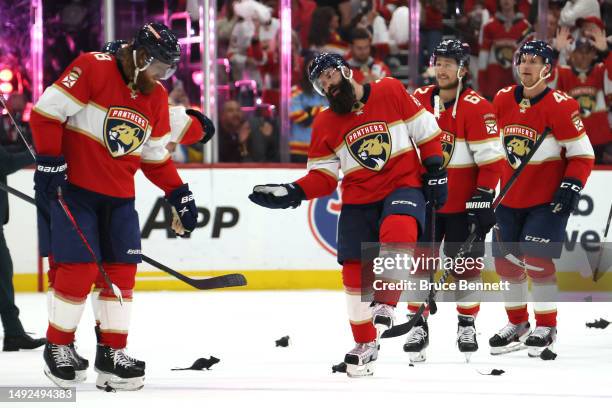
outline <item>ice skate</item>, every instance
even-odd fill
[[[405,344],[404,344],[403,348],[405,352],[409,353],[409,358],[412,363],[423,362],[426,360],[426,349],[429,343],[428,323],[426,322],[421,315],[413,328],[408,332]],[[414,315],[408,315],[408,320],[412,319]]]
[[[387,304],[374,302],[372,305],[372,319],[373,323],[376,328],[377,332],[377,338],[380,338],[383,332],[393,326],[394,318],[394,313],[395,307]]]
[[[45,362],[44,373],[50,380],[58,386],[65,389],[76,386],[77,381],[73,364],[72,353],[69,347],[70,346],[47,343],[44,348],[43,357]]]
[[[74,343],[70,343],[68,347],[71,353],[71,357],[75,373],[76,382],[81,383],[87,380],[87,370],[89,366],[89,361],[77,353],[76,348]]]
[[[144,387],[144,368],[136,366],[134,359],[126,355],[124,349],[116,349],[103,345],[98,345],[96,354],[95,369],[98,374],[96,385],[97,388],[104,390],[108,387],[116,390],[131,391],[135,391]]]
[[[504,354],[520,350],[526,348],[524,342],[530,334],[530,326],[529,322],[523,322],[517,325],[509,323],[496,334],[489,339],[490,351],[491,355],[497,355]]]
[[[472,353],[478,350],[477,336],[475,328],[475,321],[474,316],[458,314],[457,345],[460,352],[464,353],[465,359],[469,364]]]
[[[368,343],[356,343],[355,347],[345,355],[346,372],[349,377],[357,377],[372,376],[374,372],[374,366],[378,353],[378,345],[376,341],[373,341]]]
[[[533,332],[529,335],[525,341],[525,345],[528,349],[528,353],[529,357],[540,357],[540,354],[547,348],[552,351],[556,340],[557,331],[556,327],[536,326]]]

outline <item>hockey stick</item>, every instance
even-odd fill
[[[215,289],[228,287],[245,286],[247,283],[246,278],[241,274],[228,274],[210,278],[198,279],[193,279],[186,276],[151,258],[143,254],[141,254],[143,261],[169,274],[195,288],[201,290]],[[0,190],[3,190],[35,206],[41,210],[36,203],[35,199],[24,193],[5,184],[0,181]]]
[[[64,199],[61,187],[58,187],[58,196],[57,200],[73,228],[77,233],[97,266],[105,281],[109,288],[111,288],[113,293],[123,307],[123,300],[121,291],[110,279],[110,277],[104,268],[102,264],[91,247],[68,206]]]
[[[612,206],[611,204],[609,215],[607,221],[607,222],[602,241],[602,245],[599,251],[597,262],[595,268],[593,272],[593,281],[596,282],[599,278],[599,269],[603,252],[604,247],[607,237],[612,217]]]
[[[436,221],[436,209],[432,204],[431,209],[431,219],[430,217],[431,225],[431,254],[432,258],[435,257],[436,249],[435,233]],[[435,301],[434,296],[431,291],[430,291],[427,303],[429,307],[429,313],[432,315],[437,312],[437,305]],[[429,280],[430,286],[434,280],[435,268],[431,268],[429,272]]]
[[[390,338],[400,336],[406,334],[416,323],[423,314],[427,306],[430,299],[434,299],[438,291],[435,287],[441,287],[443,283],[447,280],[451,272],[450,268],[444,270],[444,273],[438,281],[438,284],[431,288],[427,300],[421,304],[416,313],[406,322],[392,327],[384,332],[380,338]],[[536,152],[546,137],[551,132],[551,128],[545,128],[539,139],[537,139],[533,147],[513,173],[492,204],[493,209],[497,208],[514,183]],[[471,249],[472,244],[474,243],[478,236],[477,232],[472,232],[468,237],[454,257],[455,259],[464,257]]]

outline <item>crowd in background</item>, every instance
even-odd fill
[[[409,79],[408,56],[410,50],[409,19],[410,0],[292,0],[292,85],[290,107],[291,130],[288,139],[291,162],[302,163],[306,161],[312,123],[327,101],[312,88],[305,71],[314,56],[322,52],[334,52],[343,55],[353,70],[353,76],[359,83],[369,83],[385,76],[397,77],[408,87],[430,84],[434,80],[429,61],[432,50],[442,39],[457,38],[469,44],[471,53],[469,85],[491,99],[499,89],[517,82],[513,68],[513,54],[523,40],[535,38],[539,13],[537,0],[419,0],[420,25],[419,77]],[[218,0],[217,20],[218,84],[217,90],[218,122],[217,144],[219,162],[277,162],[281,160],[279,108],[280,96],[280,28],[278,0]],[[566,92],[578,100],[584,122],[597,154],[597,163],[612,164],[612,134],[610,130],[612,93],[612,72],[607,68],[609,43],[606,34],[611,32],[612,0],[549,0],[546,15],[546,39],[558,53],[557,65],[548,85]],[[45,86],[49,85],[80,52],[100,50],[99,7],[89,3],[85,6],[76,0],[63,0],[46,7],[45,46],[48,51],[45,55]],[[200,104],[199,85],[195,80],[194,70],[201,65],[198,44],[186,45],[186,56],[175,78],[167,83],[171,103],[188,107]],[[159,7],[159,2],[145,2],[146,8],[142,11],[122,2],[118,7],[118,19],[128,22],[127,16],[139,24],[150,16],[167,15]],[[189,147],[181,146],[172,155],[178,162],[203,162],[204,149],[201,143]],[[187,0],[166,1],[171,13],[187,12],[194,2]],[[187,28],[176,28],[178,36],[197,33],[199,29],[195,17]],[[128,38],[129,23],[118,26],[117,38]],[[0,138],[7,138],[8,125],[0,129]],[[0,61],[8,55],[0,47]],[[23,106],[16,94],[16,106]],[[88,36],[79,35],[86,28]]]

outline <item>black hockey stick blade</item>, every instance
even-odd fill
[[[391,338],[401,336],[409,332],[415,325],[424,312],[426,307],[426,303],[422,303],[417,311],[410,320],[402,324],[393,326],[382,333],[381,338]]]
[[[245,276],[241,274],[228,274],[210,278],[196,279],[190,278],[156,261],[143,254],[142,255],[142,259],[149,264],[169,274],[195,288],[201,290],[219,289],[221,288],[245,286],[247,283]]]

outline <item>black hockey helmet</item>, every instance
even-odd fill
[[[128,42],[124,40],[116,40],[114,41],[106,42],[102,48],[101,52],[106,53],[113,55],[120,49],[124,46],[128,44]]]
[[[456,39],[442,40],[434,49],[430,62],[431,67],[435,65],[437,57],[443,57],[455,59],[457,63],[460,67],[469,67],[470,52],[470,48],[468,44]]]
[[[343,57],[338,54],[330,53],[322,53],[314,57],[308,67],[308,77],[314,88],[319,94],[324,95],[324,91],[320,84],[319,79],[320,75],[326,70],[330,68],[338,69],[346,79],[350,79],[352,76],[352,72]]]
[[[521,58],[523,54],[534,55],[539,56],[543,58],[544,64],[548,64],[553,65],[554,59],[554,53],[553,49],[549,44],[544,41],[540,40],[532,40],[526,42],[520,46],[515,58],[515,64],[516,66],[520,65]]]
[[[176,65],[180,60],[180,56],[181,52],[179,43],[175,34],[166,26],[160,23],[148,23],[139,30],[134,40],[134,49],[137,50],[144,48],[150,57],[169,65]]]

